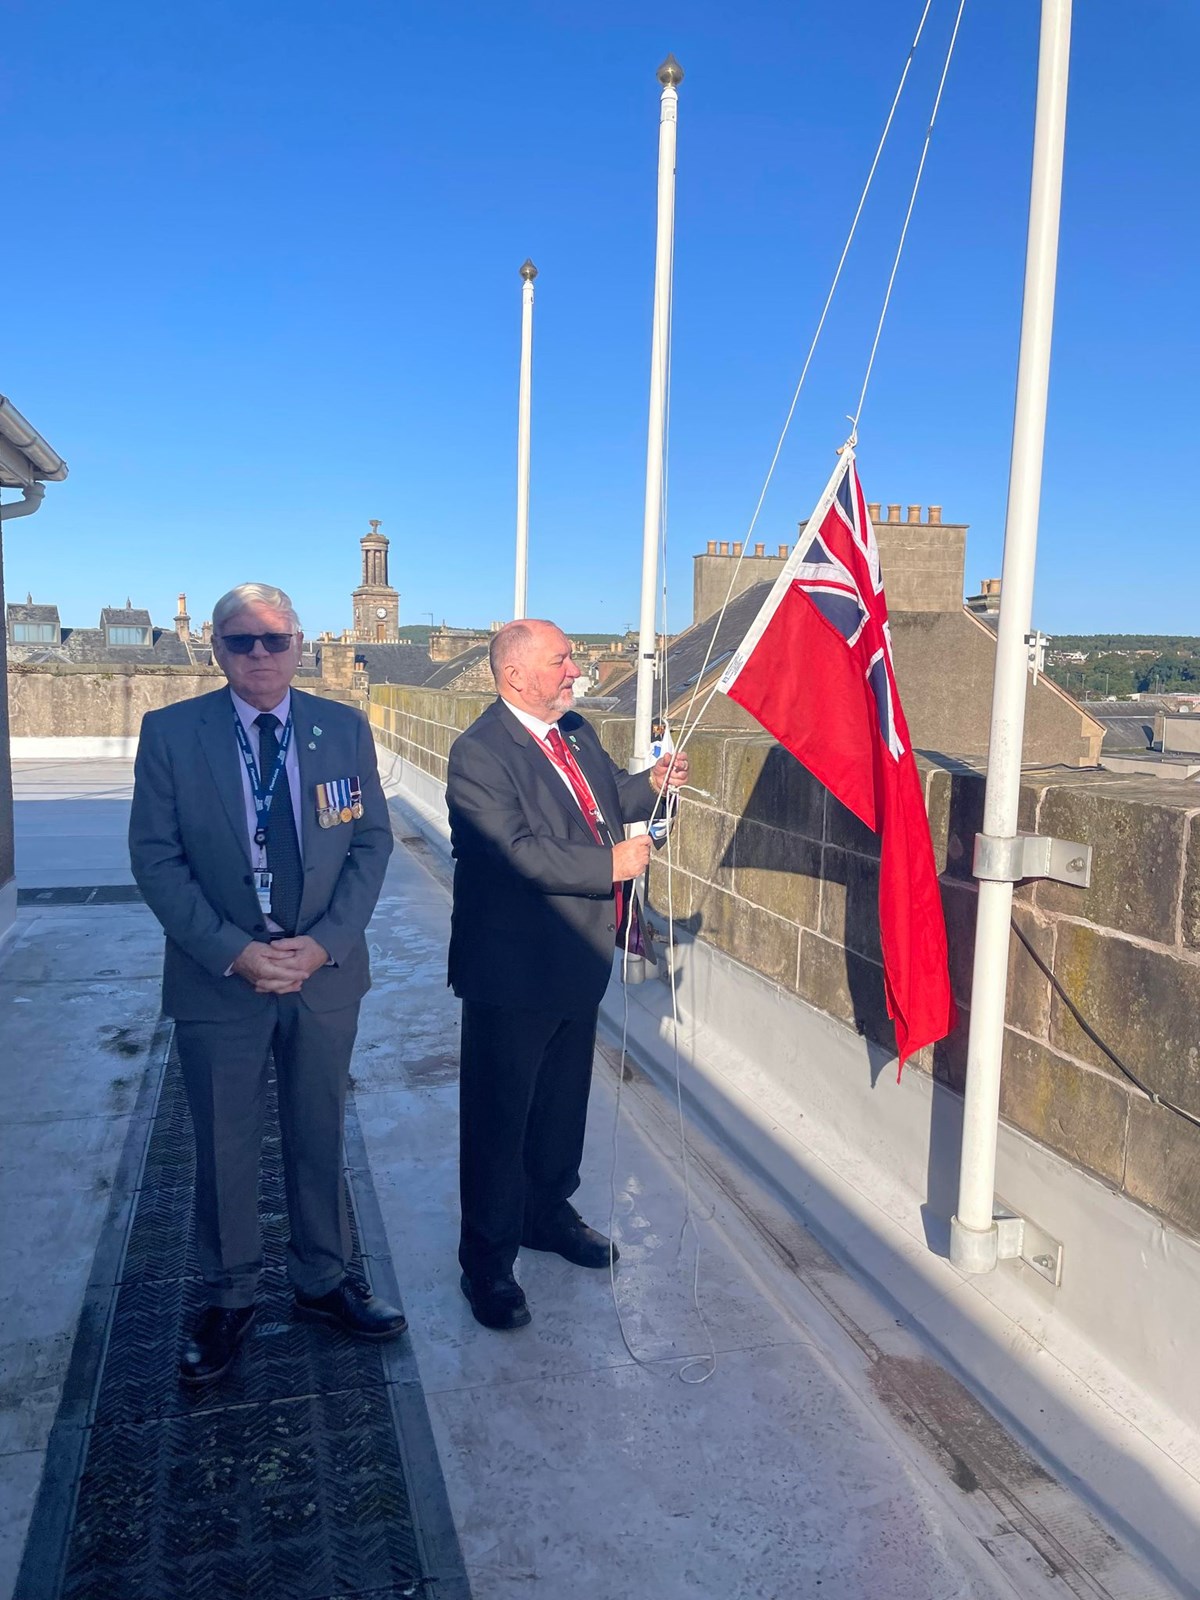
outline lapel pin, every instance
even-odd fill
[[[322,730],[319,726],[315,726],[312,728],[312,732],[315,737],[320,737],[322,734]]]
[[[308,746],[309,750],[315,750],[317,747],[315,741],[309,741]]]

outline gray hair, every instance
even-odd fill
[[[250,604],[260,604],[289,616],[296,631],[300,631],[300,622],[290,597],[279,588],[261,583],[245,583],[232,588],[217,601],[213,609],[212,620],[214,633],[219,633],[228,619]]]

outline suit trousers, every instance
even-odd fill
[[[329,1012],[313,1013],[296,994],[277,996],[249,1018],[211,1022],[179,1021],[176,1036],[195,1135],[196,1157],[195,1211],[198,1259],[212,1305],[243,1308],[253,1302],[262,1265],[258,1191],[269,1060],[274,1055],[285,1187],[290,1230],[286,1267],[294,1288],[314,1297],[330,1291],[343,1277],[352,1252],[343,1173],[343,1125],[350,1061],[357,1029],[359,1003]]]
[[[459,1258],[464,1273],[479,1280],[510,1273],[519,1247],[533,1230],[552,1225],[579,1184],[597,1021],[597,1010],[573,1016],[463,1002],[460,1072],[460,1191],[462,1219]]]

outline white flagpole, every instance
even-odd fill
[[[657,575],[661,527],[665,410],[672,279],[678,86],[685,74],[673,55],[668,55],[656,74],[663,87],[660,104],[655,279],[643,540],[643,556],[632,768],[636,771],[650,764],[650,738],[655,679]]]
[[[1055,291],[1070,46],[1071,0],[1042,0],[1038,81],[1026,267],[983,828],[985,837],[1006,841],[1017,834],[1028,659],[1026,639],[1031,623]],[[995,1171],[1013,884],[981,878],[979,887],[958,1209],[951,1226],[951,1260],[962,1270],[979,1273],[994,1270],[999,1256],[994,1211]]]
[[[519,391],[516,549],[513,620],[524,618],[527,613],[528,536],[531,397],[532,330],[534,294],[533,280],[537,277],[537,269],[528,258],[519,271],[523,280],[521,353]]]

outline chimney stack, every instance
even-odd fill
[[[732,545],[732,554],[736,557],[741,557],[743,546],[741,542],[737,542]]]
[[[939,505],[930,505],[928,512],[928,523],[931,525],[940,525],[942,520],[942,507]]]
[[[187,612],[185,593],[180,593],[178,597],[178,610],[174,620],[176,633],[179,639],[186,644],[190,637],[190,617]]]
[[[729,545],[728,541],[721,541],[719,547],[719,553],[723,556],[729,556]]]
[[[717,541],[712,539],[707,541],[707,554],[712,555],[717,555]]]
[[[880,517],[881,505],[877,501],[876,503],[868,503],[867,508],[869,518],[873,524],[878,523]]]
[[[920,524],[921,520],[921,512],[922,508],[920,504],[909,504],[907,508],[907,522],[910,524]]]
[[[893,505],[889,503],[887,507],[887,523],[900,523],[900,515],[901,507],[898,503]]]
[[[781,543],[778,547],[778,555],[780,559],[786,559],[790,550],[786,543]]]
[[[754,554],[757,557],[763,557],[765,553],[765,545],[761,542],[755,543]]]

